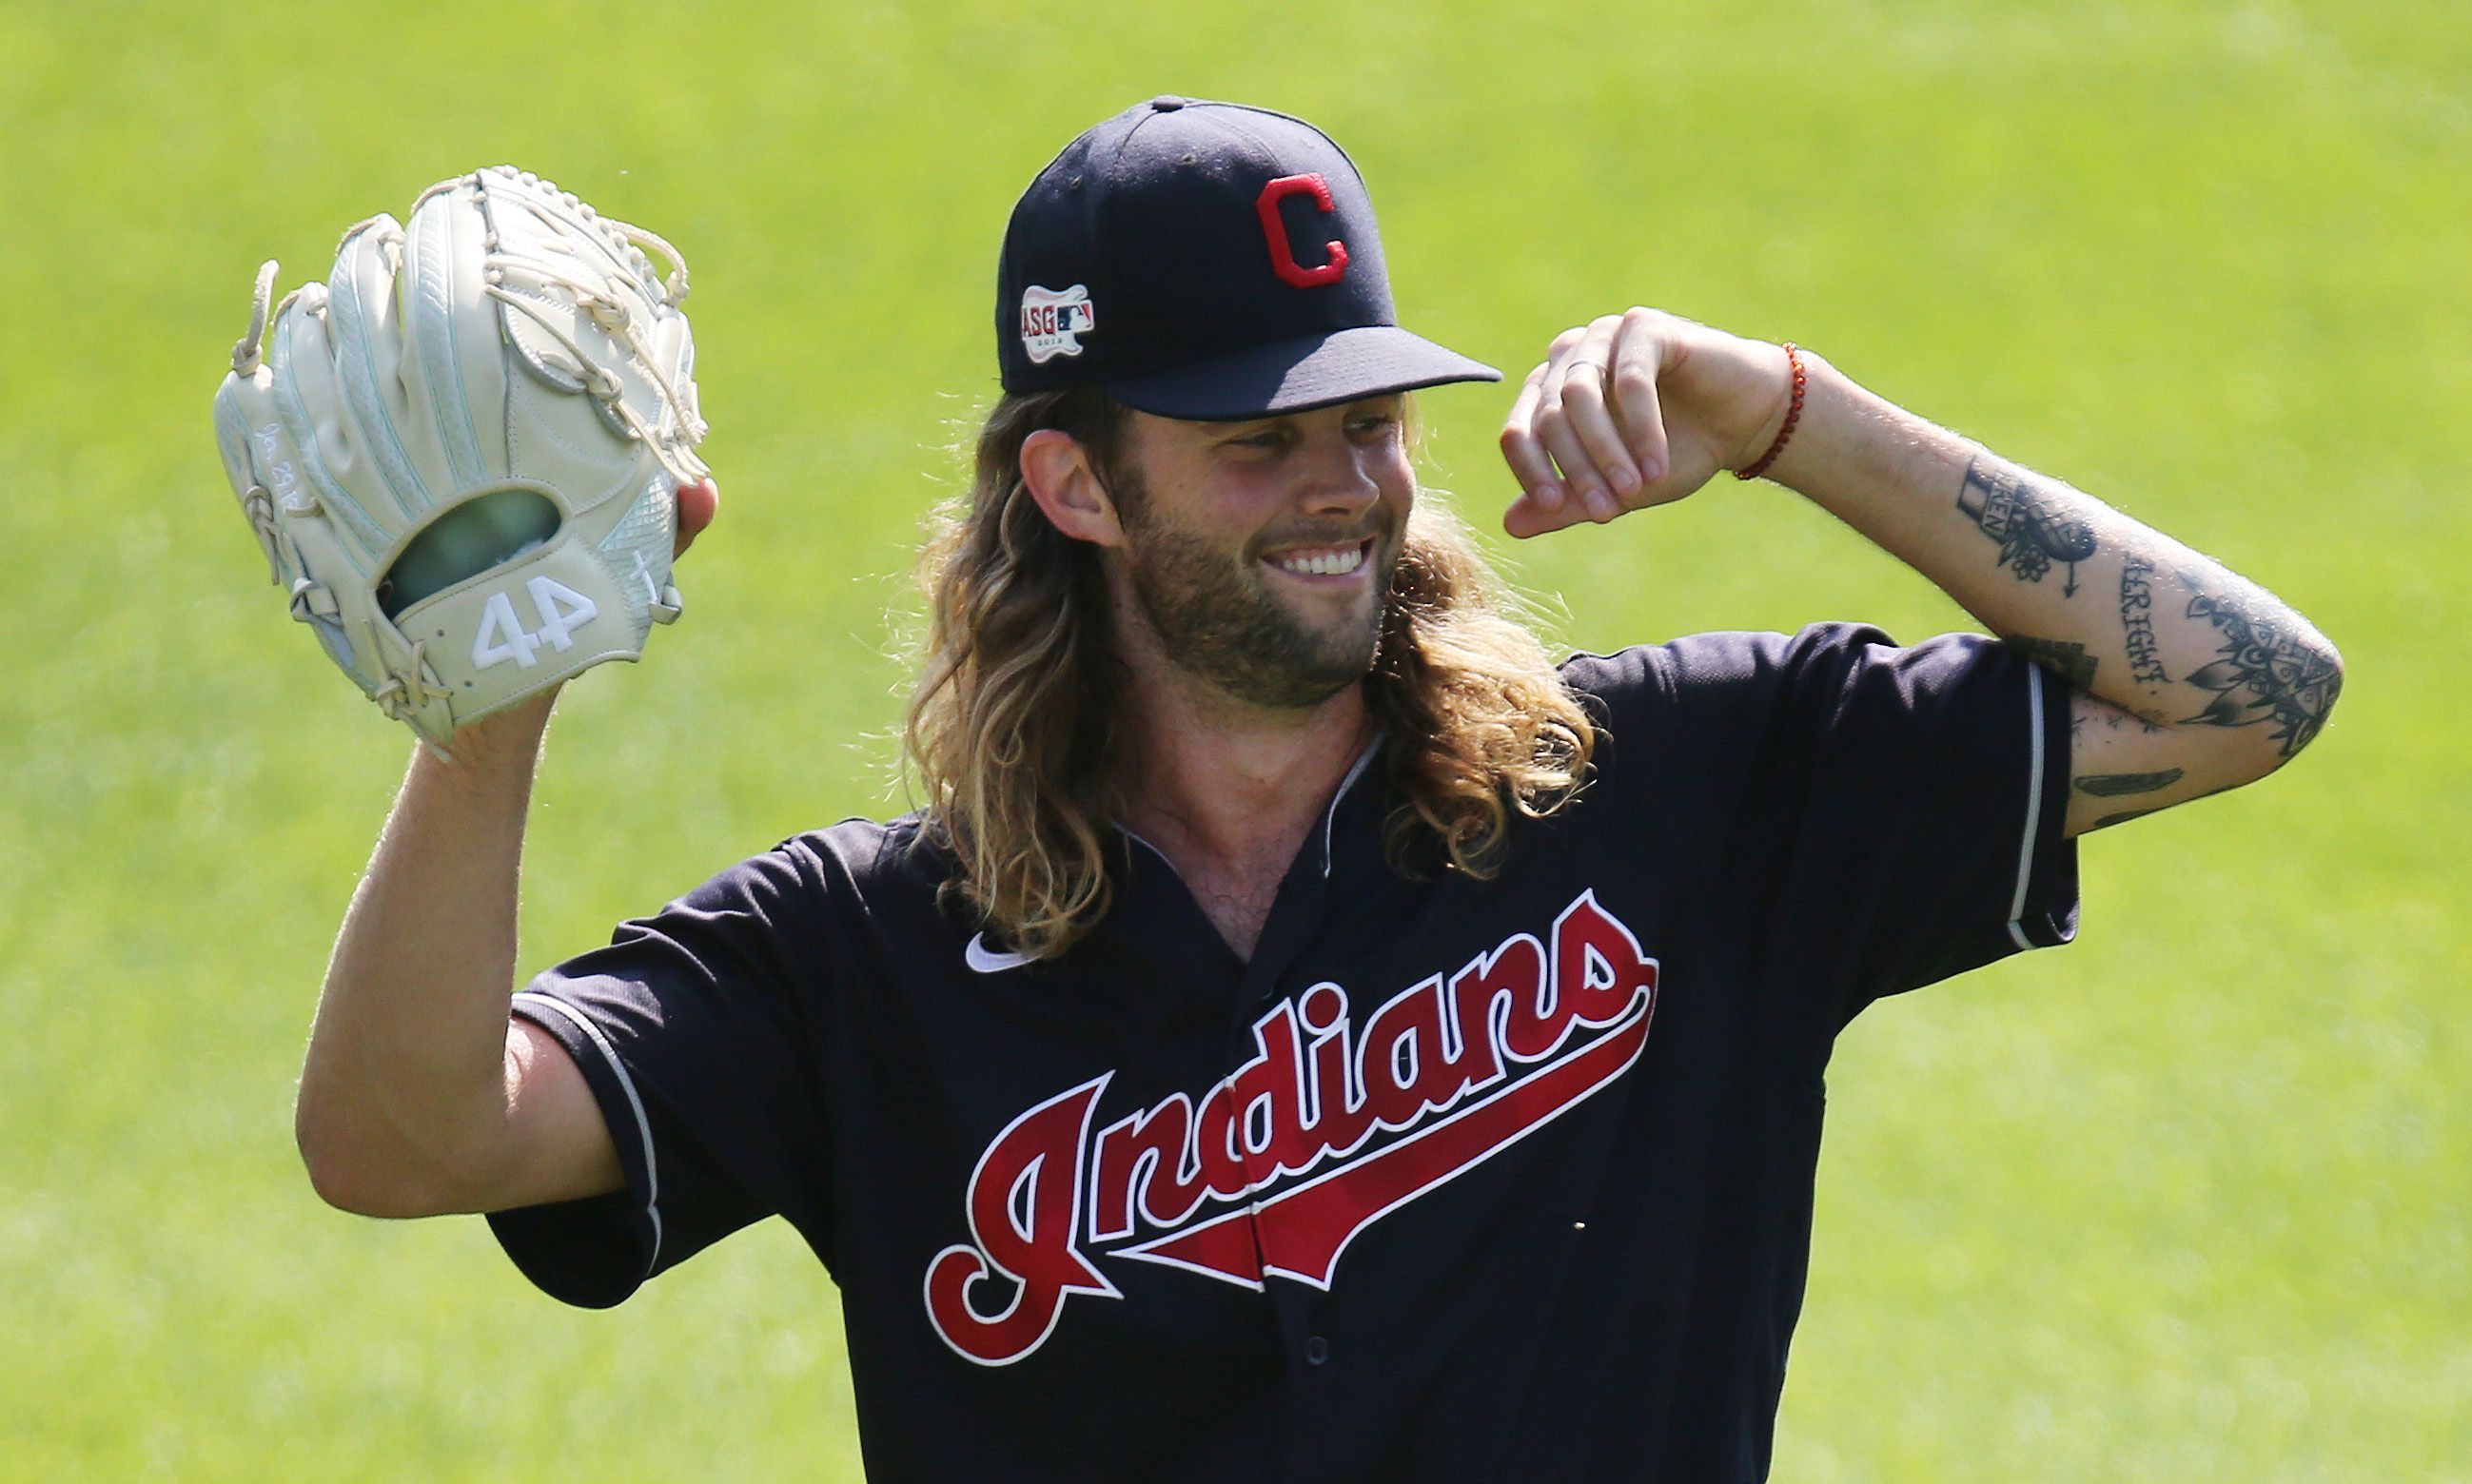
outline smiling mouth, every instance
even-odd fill
[[[1368,538],[1351,544],[1337,546],[1293,548],[1262,557],[1265,563],[1289,574],[1305,577],[1342,577],[1354,575],[1367,563],[1374,542]]]

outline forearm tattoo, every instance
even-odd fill
[[[2091,688],[2098,664],[2097,658],[2088,654],[2081,644],[2021,635],[2008,637],[2005,642],[2011,648],[2053,671],[2079,691]]]
[[[2082,792],[2099,797],[2121,797],[2159,791],[2178,782],[2184,776],[2182,768],[2173,767],[2154,772],[2090,774],[2078,778],[2074,785]]]
[[[2108,733],[2131,732],[2135,735],[2150,736],[2160,735],[2166,729],[2134,714],[2110,707],[2091,718]],[[2072,741],[2081,743],[2086,741],[2089,728],[2089,716],[2082,710],[2073,711],[2070,722]]]
[[[2021,580],[2039,583],[2055,563],[2068,567],[2062,596],[2073,596],[2077,589],[2075,565],[2094,555],[2098,544],[2091,525],[2067,514],[2057,500],[2024,478],[1978,459],[1970,460],[1958,494],[1957,506],[1999,546],[1994,565],[2007,567]]]
[[[2169,676],[2159,659],[2159,647],[2151,617],[2153,602],[2151,579],[2154,567],[2133,552],[2123,554],[2120,586],[2120,614],[2124,631],[2127,656],[2132,679],[2142,684],[2168,684]]]
[[[2189,685],[2216,693],[2212,702],[2187,722],[2228,727],[2269,723],[2284,756],[2294,755],[2317,736],[2341,691],[2341,672],[2332,654],[2295,636],[2273,618],[2235,600],[2200,594],[2191,599],[2186,616],[2207,620],[2222,636],[2217,659],[2187,676]]]

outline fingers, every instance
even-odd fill
[[[1581,490],[1592,515],[1604,521],[1620,512],[1622,500],[1638,492],[1643,481],[1616,421],[1610,385],[1614,353],[1612,334],[1594,326],[1559,368],[1559,418],[1549,424],[1548,441],[1557,460]],[[1548,406],[1552,406],[1554,373],[1548,372]]]
[[[717,483],[709,476],[695,484],[681,487],[677,491],[677,534],[673,558],[683,554],[702,530],[710,525],[716,516],[719,498]]]
[[[1654,315],[1636,309],[1621,317],[1607,316],[1557,337],[1544,360],[1524,380],[1501,436],[1502,453],[1524,491],[1505,522],[1514,534],[1533,534],[1587,519],[1605,523],[1628,507],[1665,471],[1667,449],[1655,385],[1663,347]]]
[[[1628,436],[1628,449],[1636,463],[1644,484],[1655,484],[1670,471],[1669,448],[1658,388],[1670,343],[1653,312],[1635,308],[1623,316],[1616,337],[1609,381],[1614,401],[1614,416]]]
[[[1536,433],[1587,518],[1604,523],[1621,512],[1620,497],[1637,490],[1638,477],[1612,421],[1606,395],[1606,369],[1611,361],[1613,333],[1619,322],[1607,317],[1558,339],[1542,370],[1535,422]]]

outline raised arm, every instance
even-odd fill
[[[491,1210],[600,1193],[622,1183],[614,1148],[582,1075],[554,1039],[508,1014],[515,965],[518,866],[535,767],[552,699],[549,695],[459,732],[452,762],[418,749],[348,911],[324,981],[296,1110],[296,1134],[314,1185],[328,1203],[368,1215],[412,1216]]]
[[[1793,360],[1805,372],[1799,416],[1767,476],[1803,494],[1922,573],[2006,642],[2067,680],[2076,691],[2069,833],[2080,834],[2265,777],[2317,736],[2341,687],[2341,656],[2308,622],[2254,582],[2058,481],[2032,473],[1867,392],[1814,354],[1741,339],[1654,310],[1637,309],[1565,332],[1523,385],[1502,436],[1505,454],[1524,491],[1505,516],[1511,533],[1526,536],[1682,498],[1722,470],[1748,467],[1773,445],[1793,405]]]
[[[606,1192],[624,1181],[606,1122],[578,1068],[554,1038],[509,1014],[514,980],[520,857],[535,768],[555,693],[459,731],[446,759],[419,747],[349,908],[323,984],[296,1110],[296,1135],[314,1186],[328,1203],[368,1215],[410,1216],[501,1210]],[[679,491],[679,552],[711,521],[719,493],[710,481]]]

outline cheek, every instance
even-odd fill
[[[1391,457],[1379,462],[1369,473],[1382,492],[1383,503],[1396,510],[1403,519],[1414,505],[1417,494],[1417,483],[1412,463],[1403,450],[1399,450]]]

